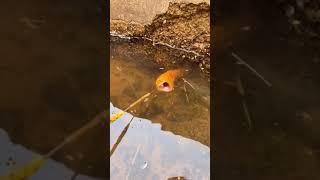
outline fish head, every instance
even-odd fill
[[[166,92],[170,92],[173,91],[174,87],[174,85],[172,81],[164,79],[158,78],[156,81],[156,87],[158,91]]]

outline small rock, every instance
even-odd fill
[[[141,169],[143,169],[147,168],[148,164],[149,163],[145,162],[144,163],[141,167]]]
[[[79,152],[75,155],[77,155],[77,158],[81,160],[84,156],[83,153]]]
[[[310,156],[312,156],[314,154],[312,150],[312,149],[305,147],[305,153]]]
[[[305,4],[304,0],[296,0],[296,4],[298,8],[302,10],[303,8],[304,10],[304,2]]]
[[[312,62],[317,64],[318,63],[320,62],[320,58],[318,57],[314,57],[312,60]]]
[[[249,26],[245,26],[241,28],[241,30],[246,31],[250,31],[251,29],[251,27]]]
[[[285,8],[285,12],[287,17],[291,17],[295,14],[295,10],[293,6],[290,5]]]
[[[295,19],[291,21],[291,24],[297,26],[295,25],[300,25],[302,23],[298,20]]]
[[[296,115],[297,119],[303,121],[312,121],[312,118],[310,114],[306,112],[297,112]]]
[[[73,156],[69,155],[65,155],[67,156],[65,158],[70,161],[73,161],[74,160]]]

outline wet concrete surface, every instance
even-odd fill
[[[133,22],[138,23],[144,25],[150,24],[156,15],[164,13],[167,10],[170,3],[192,3],[196,4],[206,2],[204,3],[210,4],[210,0],[111,0],[110,3],[110,18],[113,20],[122,20],[128,22]]]
[[[319,41],[306,38],[302,38],[291,31],[285,17],[279,11],[277,5],[266,1],[259,4],[249,0],[247,1],[226,1],[217,5],[220,9],[217,23],[214,31],[216,39],[215,59],[216,63],[214,101],[216,109],[214,116],[214,149],[215,179],[219,180],[238,179],[311,179],[319,179],[319,148],[320,144],[319,133],[320,127],[317,119],[319,119],[319,78],[318,64],[316,60],[319,56]],[[236,72],[239,72],[245,88],[247,102],[252,119],[253,127],[252,131],[248,131],[247,124],[241,104],[241,98],[236,88],[225,83],[235,80]],[[236,60],[231,55],[232,51],[236,53],[272,83],[272,87],[268,87],[247,68],[235,64]]]
[[[57,1],[53,2],[32,0],[18,3],[7,1],[1,6],[1,21],[2,25],[0,30],[1,48],[0,80],[2,84],[0,91],[0,127],[6,130],[14,142],[21,144],[34,151],[43,154],[50,150],[72,132],[80,127],[105,108],[105,63],[105,43],[102,19],[100,14],[101,2],[97,1]],[[57,153],[53,158],[82,173],[92,176],[105,177],[105,148],[105,144],[93,143],[92,139],[96,139],[96,142],[106,142],[105,131],[102,126],[91,131],[82,138]],[[75,157],[70,161],[70,156]]]

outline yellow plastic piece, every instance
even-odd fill
[[[121,111],[113,115],[110,119],[110,123],[114,122],[115,121],[121,117],[121,116],[125,114],[125,112],[123,111]]]
[[[45,159],[41,157],[32,160],[27,164],[25,166],[14,170],[7,175],[5,176],[0,176],[0,180],[26,180],[36,173],[41,167],[44,164],[45,160]]]

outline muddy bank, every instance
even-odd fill
[[[139,37],[145,41],[149,41],[154,45],[164,48],[168,48],[172,51],[174,50],[177,55],[184,58],[184,61],[193,62],[197,63],[202,71],[206,73],[210,73],[210,6],[206,3],[193,4],[191,3],[170,3],[167,11],[154,17],[152,23],[148,25],[144,25],[137,23],[128,22],[120,20],[111,20],[110,25],[111,23],[110,29],[113,35],[118,34],[130,37],[134,36]]]

